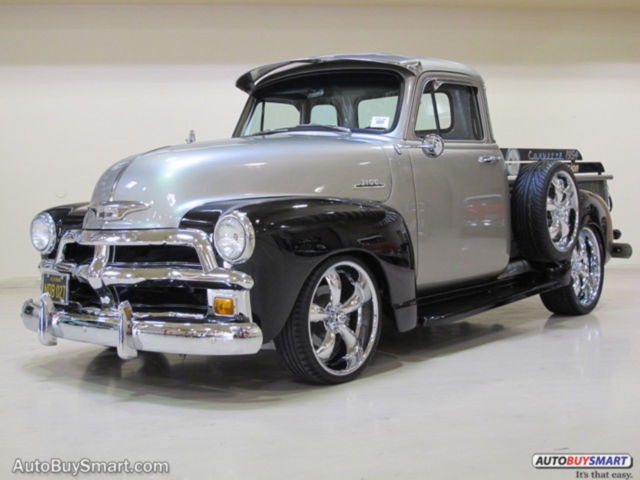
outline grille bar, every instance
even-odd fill
[[[134,230],[112,231],[72,230],[65,233],[61,239],[55,263],[65,262],[64,254],[66,245],[72,243],[88,246],[140,246],[161,245],[188,246],[195,249],[201,266],[204,272],[210,272],[217,268],[216,258],[208,235],[204,231],[188,229],[160,229],[156,230]]]
[[[253,279],[245,273],[218,267],[213,249],[208,235],[202,231],[187,229],[161,229],[157,230],[132,230],[114,231],[74,230],[66,232],[61,238],[55,261],[44,259],[40,267],[70,273],[73,277],[89,284],[96,293],[103,308],[114,308],[116,303],[115,292],[111,287],[143,284],[147,282],[159,282],[180,283],[203,288],[223,288],[249,290],[253,287]],[[175,265],[172,261],[146,263],[143,258],[141,262],[114,262],[114,252],[117,248],[150,247],[155,246],[173,246],[192,249],[197,257],[199,264],[189,265]],[[65,257],[65,249],[69,245],[94,247],[92,257],[79,264]],[[136,257],[129,255],[132,260]]]

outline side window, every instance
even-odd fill
[[[431,93],[423,93],[421,99],[420,105],[416,121],[416,131],[436,131],[438,126],[436,122],[436,114]],[[447,94],[442,92],[435,92],[434,97],[441,130],[448,130],[451,126],[452,122],[451,113],[451,103]]]
[[[256,105],[250,122],[247,127],[245,134],[254,134],[262,131],[280,128],[292,127],[298,125],[300,121],[300,115],[299,111],[294,105],[286,103],[264,101]]]
[[[336,126],[338,125],[337,111],[335,106],[330,104],[318,104],[313,106],[311,110],[310,121],[311,123],[316,124]]]
[[[451,84],[444,84],[439,86],[436,91],[432,91],[432,83],[428,83],[422,96],[416,120],[415,132],[417,136],[422,137],[430,133],[439,133],[445,140],[481,140],[483,136],[481,121],[477,99],[477,89],[467,86]]]
[[[357,105],[358,125],[359,128],[371,128],[383,130],[389,129],[393,123],[395,118],[398,101],[398,95],[392,96],[380,97],[361,100]]]

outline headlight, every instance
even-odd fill
[[[46,255],[52,252],[56,243],[56,228],[55,223],[50,214],[44,212],[36,216],[31,223],[30,231],[32,244],[41,254]]]
[[[241,263],[249,259],[253,252],[255,244],[255,235],[253,227],[250,221],[245,214],[235,211],[221,217],[215,226],[214,235],[214,245],[219,255],[226,261],[232,263]]]

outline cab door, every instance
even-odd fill
[[[410,150],[416,196],[418,241],[417,256],[418,267],[417,282],[419,289],[494,276],[505,268],[509,259],[509,192],[504,160],[496,144],[492,141],[488,119],[483,114],[486,110],[481,87],[453,78],[430,78],[421,82],[410,128],[414,145]],[[439,156],[432,156],[433,152],[421,147],[422,139],[433,133],[442,138],[445,148]]]

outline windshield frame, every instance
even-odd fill
[[[389,128],[384,130],[366,128],[344,127],[350,129],[352,133],[375,135],[394,136],[401,124],[405,103],[407,84],[407,75],[398,69],[392,67],[368,64],[364,65],[355,65],[351,64],[339,66],[334,65],[328,66],[305,66],[285,74],[269,77],[258,84],[249,95],[233,133],[233,137],[249,138],[260,134],[242,134],[259,102],[254,94],[263,88],[280,82],[302,77],[336,73],[354,72],[361,73],[371,72],[389,74],[396,76],[399,82],[398,86],[399,92],[395,114],[393,121]]]

